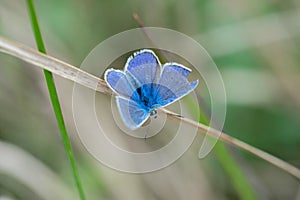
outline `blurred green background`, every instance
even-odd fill
[[[192,37],[203,45],[215,61],[224,79],[227,95],[227,115],[224,130],[231,135],[273,154],[300,168],[300,47],[300,1],[294,0],[287,1],[273,0],[259,1],[225,0],[188,0],[184,1],[166,0],[141,1],[135,0],[128,1],[88,0],[84,1],[74,0],[52,0],[50,1],[34,1],[45,44],[49,54],[79,67],[85,57],[98,43],[115,34],[138,26],[132,16],[133,12],[139,14],[145,26],[165,27],[179,31]],[[0,60],[0,199],[79,199],[51,106],[42,71],[24,62],[1,53]],[[200,139],[196,140],[188,152],[171,166],[156,172],[140,175],[125,174],[106,167],[96,161],[86,150],[77,136],[72,117],[72,91],[73,83],[59,77],[55,77],[63,111],[75,154],[87,199],[243,199],[233,187],[229,177],[213,152],[204,160],[198,160],[197,155]],[[230,152],[246,176],[259,199],[300,199],[299,181],[285,172],[260,159],[230,146]],[[35,44],[25,1],[9,0],[1,0],[0,5],[0,36],[18,41],[35,48]]]

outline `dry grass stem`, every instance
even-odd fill
[[[98,85],[97,86],[96,90],[102,93],[111,95],[113,94],[106,84],[105,81],[76,67],[55,58],[41,53],[31,48],[16,42],[0,37],[0,51],[1,51],[18,58],[43,69],[45,69],[55,74],[65,78],[73,81],[84,86],[94,90],[94,85]],[[222,141],[231,145],[235,146],[261,158],[280,168],[299,179],[300,179],[300,170],[292,165],[270,154],[252,146],[244,142],[230,136],[222,132],[219,138]],[[165,113],[168,117],[170,119],[184,123],[197,128],[199,132],[206,133],[212,137],[218,137],[220,131],[194,121],[187,118],[182,117],[177,114],[165,109],[158,109]]]

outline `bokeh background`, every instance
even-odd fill
[[[300,167],[300,37],[300,1],[260,0],[191,0],[181,1],[169,0],[163,1],[109,0],[63,0],[39,1],[35,0],[35,5],[45,44],[49,54],[79,67],[85,57],[98,43],[115,34],[139,26],[132,16],[134,12],[140,16],[145,26],[165,27],[179,31],[192,37],[201,43],[213,58],[224,79],[227,95],[227,115],[224,130],[231,135],[273,154],[296,166]],[[0,199],[79,199],[75,185],[50,102],[42,71],[18,59],[1,53],[0,58]],[[233,177],[229,176],[213,150],[204,160],[197,159],[200,138],[196,139],[191,148],[174,164],[160,171],[141,175],[125,174],[106,167],[95,160],[86,150],[77,136],[72,117],[72,82],[55,76],[59,96],[87,199],[240,199],[248,199],[237,191],[232,182]],[[233,147],[228,147],[229,152],[250,183],[258,199],[300,199],[299,181],[285,172],[264,161]],[[25,1],[9,0],[0,0],[0,35],[35,48],[35,44]]]

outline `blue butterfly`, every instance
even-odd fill
[[[116,99],[117,106],[124,124],[133,131],[143,125],[150,116],[156,116],[156,109],[160,107],[164,107],[182,98],[195,89],[198,84],[198,80],[190,83],[187,78],[191,71],[190,69],[180,64],[172,62],[170,63],[165,63],[162,67],[158,58],[153,51],[146,49],[136,52],[131,56],[127,60],[124,71],[113,69],[105,70],[104,78],[108,86],[117,94]]]

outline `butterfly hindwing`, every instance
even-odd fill
[[[134,130],[138,128],[147,120],[150,115],[150,113],[140,107],[140,105],[136,102],[126,98],[120,96],[116,96],[116,100],[118,109],[122,119],[125,125],[126,124],[130,129]]]

